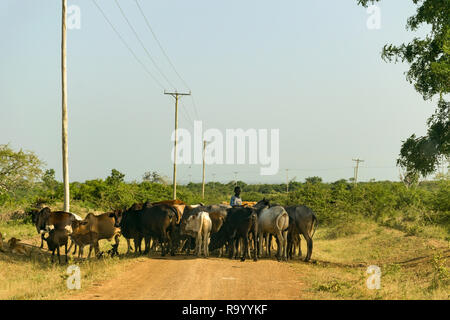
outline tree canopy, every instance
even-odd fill
[[[409,172],[416,172],[425,176],[435,171],[441,161],[446,160],[450,157],[450,109],[449,102],[445,100],[450,88],[450,0],[411,0],[417,7],[416,13],[407,20],[406,28],[411,31],[416,31],[423,25],[431,26],[431,30],[425,38],[414,38],[411,42],[398,45],[385,45],[382,51],[382,58],[388,62],[406,62],[411,66],[406,73],[406,78],[422,96],[426,101],[437,97],[438,101],[435,113],[427,120],[428,130],[427,135],[419,137],[413,134],[403,142],[397,164],[404,168]],[[382,0],[357,0],[358,4],[365,6]]]
[[[42,168],[43,162],[32,152],[20,150],[15,152],[8,144],[0,145],[0,194],[5,193],[15,193],[16,190],[26,187],[38,180],[42,172]]]

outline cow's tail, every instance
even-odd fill
[[[313,237],[316,231],[318,224],[318,220],[315,214],[313,213],[312,212],[313,224],[312,226],[313,232],[311,236],[311,238]]]
[[[256,213],[252,213],[250,217],[251,221],[251,223],[255,232],[257,232],[258,224],[258,215]]]
[[[284,212],[278,216],[276,220],[276,224],[278,229],[283,231],[283,232],[287,230],[289,228],[283,229],[283,225],[280,225],[282,218],[286,218],[289,219],[288,214],[285,212]]]
[[[177,226],[180,223],[181,219],[181,215],[177,208],[176,208],[172,206],[168,206],[175,215],[177,220],[176,221]]]
[[[204,229],[205,218],[205,214],[206,213],[202,212],[200,214],[200,229],[199,231],[202,236],[204,231],[203,229]]]

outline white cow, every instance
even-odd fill
[[[212,222],[210,218],[208,213],[204,211],[201,211],[188,217],[185,224],[184,233],[191,235],[196,238],[196,252],[197,256],[201,255],[203,248],[203,253],[205,257],[209,257],[209,250],[208,248],[210,236],[212,228]]]
[[[272,234],[275,235],[278,241],[278,251],[277,256],[278,260],[282,259],[287,260],[287,238],[289,223],[289,216],[285,209],[281,206],[277,206],[269,207],[268,201],[266,204],[264,199],[254,206],[258,213],[258,225],[259,247],[259,254],[262,255],[263,249],[262,243],[264,235]],[[268,244],[265,249],[265,255],[268,256]]]

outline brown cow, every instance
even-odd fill
[[[177,217],[177,222],[175,223],[179,224],[183,215],[185,209],[187,205],[183,201],[176,199],[178,200],[167,200],[151,203],[153,206],[162,204],[171,206],[175,208],[178,214]]]
[[[14,254],[19,254],[28,255],[29,251],[22,243],[19,242],[22,240],[12,237],[8,242],[9,250]]]
[[[61,211],[56,211],[52,212],[50,208],[44,207],[39,213],[34,216],[36,231],[41,234],[41,243],[40,248],[43,248],[44,235],[52,229],[66,229],[70,232],[72,231],[71,228],[73,222],[80,219],[79,217],[72,213]]]
[[[44,239],[47,243],[49,250],[52,251],[52,263],[53,261],[55,251],[57,251],[58,260],[61,265],[60,254],[60,247],[63,246],[65,247],[66,264],[68,261],[68,250],[67,246],[68,242],[68,237],[69,233],[68,230],[64,229],[59,229],[58,228],[50,230],[49,235],[48,237]]]
[[[103,239],[107,239],[110,241],[114,238],[116,244],[119,244],[120,231],[119,224],[120,226],[121,213],[116,211],[112,213],[104,213],[99,215],[95,215],[90,212],[83,221],[82,224],[85,224],[90,233],[91,241],[90,245],[94,247],[96,256],[100,255],[99,254],[99,248],[98,241]]]
[[[90,245],[88,258],[90,258],[93,247],[92,242],[93,244],[93,239],[97,239],[98,237],[89,231],[89,226],[87,222],[81,221],[77,221],[72,224],[73,231],[70,235],[72,242],[68,250],[70,250],[75,243],[75,247],[79,246],[78,258],[83,258],[83,250],[86,245]]]

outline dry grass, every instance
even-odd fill
[[[81,279],[82,290],[91,286],[96,282],[108,279],[125,270],[126,266],[134,261],[128,256],[124,256],[111,258],[107,257],[101,259],[91,258],[90,260],[75,258],[69,255],[69,260],[68,264],[64,264],[65,260],[65,256],[61,256],[62,265],[58,265],[56,256],[53,264],[51,261],[51,255],[46,249],[42,250],[38,248],[40,244],[40,239],[32,225],[25,224],[17,225],[7,225],[3,223],[0,226],[0,231],[3,235],[7,234],[6,238],[15,237],[19,237],[24,240],[28,234],[34,237],[24,241],[32,251],[29,256],[17,255],[10,253],[0,253],[0,299],[57,299],[72,294],[73,290],[68,290],[66,285],[67,273],[67,267],[72,264],[80,267],[82,280]],[[111,248],[111,244],[104,239],[101,243],[101,250],[105,251]],[[119,249],[121,253],[126,251],[126,241],[121,241]],[[85,255],[88,250],[85,250]]]
[[[0,299],[54,299],[71,294],[73,290],[68,290],[66,286],[66,280],[68,276],[66,272],[69,265],[74,264],[80,267],[82,278],[82,290],[101,280],[107,279],[124,270],[127,265],[133,262],[129,257],[112,258],[108,257],[100,259],[80,260],[69,255],[69,264],[59,265],[55,256],[55,264],[51,262],[50,253],[46,250],[39,250],[40,239],[33,224],[29,223],[25,224],[20,220],[10,220],[0,223],[0,230],[5,242],[12,237],[20,239],[33,251],[29,256],[16,255],[9,253],[0,253]],[[86,216],[88,212],[100,213],[75,205],[70,209],[82,217]],[[103,252],[112,248],[108,241],[102,240],[99,247]],[[122,237],[119,249],[121,253],[126,251],[126,241]],[[58,203],[49,207],[53,210],[62,210],[64,204]],[[62,262],[65,262],[65,257],[61,256]],[[84,249],[85,257],[88,250]]]
[[[359,230],[351,230],[343,237],[336,233],[337,229],[319,228],[315,236],[313,259],[312,263],[305,263],[297,259],[288,263],[298,274],[299,280],[303,283],[302,294],[306,299],[450,299],[448,277],[450,248],[447,240],[410,236],[404,232],[380,226],[374,223],[364,222]],[[78,260],[71,257],[67,265],[51,264],[48,251],[35,248],[41,243],[33,225],[11,221],[7,223],[0,223],[0,232],[8,239],[12,237],[27,239],[26,243],[35,247],[30,257],[0,253],[0,299],[57,299],[69,297],[76,292],[66,289],[67,269],[68,265],[75,264],[80,267],[82,278],[82,291],[103,280],[110,279],[143,258],[136,258],[132,255],[112,258]],[[380,290],[369,290],[366,286],[366,270],[368,265],[378,265],[382,273]],[[111,246],[108,241],[102,240],[100,250],[108,250]],[[120,253],[126,252],[126,241],[121,237]],[[303,253],[306,253],[305,241],[302,241]],[[84,216],[87,212],[76,210]]]
[[[447,272],[450,265],[449,257],[450,253],[448,241],[421,238],[413,236],[408,236],[403,232],[378,226],[374,224],[365,224],[365,231],[350,236],[329,240],[323,238],[328,238],[328,230],[320,230],[317,234],[312,263],[305,263],[297,261],[290,264],[298,273],[302,280],[307,285],[304,294],[306,298],[313,299],[450,299]],[[381,267],[381,290],[369,290],[366,285],[366,281],[369,276],[366,272],[368,265],[376,265]],[[439,279],[439,286],[433,286],[435,279]],[[438,263],[433,262],[437,259]]]

